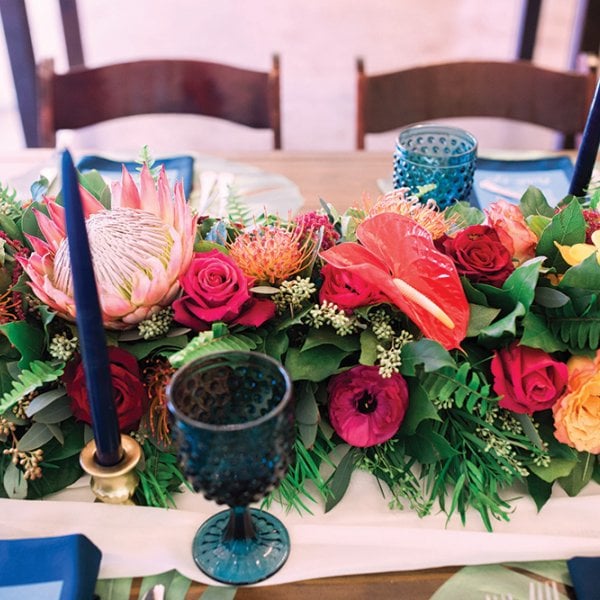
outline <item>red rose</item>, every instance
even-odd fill
[[[173,303],[175,321],[196,331],[210,330],[212,322],[220,321],[233,325],[237,324],[257,327],[275,315],[275,306],[272,300],[255,298],[249,290],[254,284],[254,279],[245,275],[232,259],[216,249],[209,252],[195,254],[189,268],[180,280],[183,291],[183,295]]]
[[[504,246],[495,230],[491,227],[483,225],[473,225],[461,231],[453,237],[446,237],[438,241],[439,248],[454,260],[458,273],[468,277],[471,281],[479,283],[486,283],[500,288],[504,282],[514,270],[511,252]]]
[[[332,426],[341,438],[351,445],[358,447],[367,447],[383,443],[393,437],[403,421],[408,405],[408,389],[404,377],[394,372],[390,378],[382,378],[376,366],[357,366],[331,378],[328,385],[329,407],[329,415]]]
[[[494,377],[493,388],[496,394],[501,396],[499,403],[501,407],[517,413],[531,414],[535,412],[551,408],[563,393],[566,387],[568,378],[568,370],[566,364],[556,361],[544,351],[524,346],[520,346],[515,342],[508,347],[495,352],[491,364],[491,370]]]
[[[322,268],[321,273],[323,277],[323,283],[319,292],[319,298],[320,302],[328,301],[335,304],[341,309],[349,311],[356,308],[372,305],[388,301],[379,291],[375,290],[356,274],[351,271],[337,268],[328,264]]]
[[[115,347],[109,347],[108,351],[109,365],[115,396],[115,401],[120,431],[128,432],[136,428],[147,406],[147,396],[145,388],[142,382],[139,368],[136,358],[131,354],[122,349]],[[76,418],[89,424],[92,422],[87,392],[84,369],[80,357],[68,363],[63,376],[67,394],[72,398],[71,409]]]

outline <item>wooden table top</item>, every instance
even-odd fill
[[[380,194],[377,184],[377,179],[390,178],[392,173],[392,153],[370,152],[280,152],[218,154],[222,158],[255,166],[264,171],[284,175],[297,185],[305,201],[302,211],[318,209],[320,197],[334,205],[340,212],[361,200],[364,193],[374,198]],[[461,567],[449,567],[412,571],[322,578],[280,585],[269,586],[268,594],[271,600],[308,600],[325,598],[329,600],[395,599],[426,600]],[[52,161],[54,150],[37,149],[33,150],[20,150],[10,154],[0,155],[0,181],[5,181],[12,174],[34,168],[41,163]],[[252,600],[265,597],[265,590],[260,587],[238,589],[236,600]],[[203,584],[194,583],[185,598],[196,598],[207,588]],[[134,579],[130,598],[138,598],[141,580]]]
[[[378,178],[391,178],[392,170],[392,157],[390,153],[372,152],[281,152],[269,152],[218,154],[220,158],[253,166],[265,172],[281,174],[297,185],[305,201],[302,211],[306,211],[318,208],[320,197],[332,204],[341,211],[360,201],[364,193],[377,197],[380,193],[376,183]],[[36,180],[35,169],[41,165],[58,164],[58,158],[55,150],[43,149],[29,149],[0,154],[0,182],[5,182],[14,176],[20,176],[31,171],[31,181]]]

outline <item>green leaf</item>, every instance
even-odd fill
[[[565,350],[566,346],[561,340],[557,338],[547,326],[543,318],[533,313],[529,312],[524,316],[522,321],[523,331],[521,338],[521,343],[526,346],[541,349],[550,353]]]
[[[28,483],[24,476],[23,472],[15,465],[11,462],[9,462],[4,472],[3,483],[4,488],[9,498],[16,499],[24,499],[27,495]]]
[[[491,324],[501,311],[497,308],[493,308],[476,304],[469,304],[470,310],[469,322],[467,332],[467,337],[476,337],[480,332]]]
[[[30,418],[38,412],[62,397],[66,395],[66,391],[64,387],[61,387],[42,393],[35,397],[29,404],[25,410],[25,414]]]
[[[438,343],[429,339],[423,339],[403,345],[401,351],[401,371],[403,375],[412,376],[417,376],[417,366],[422,365],[426,372],[431,372],[447,366],[455,368],[455,362],[451,355]]]
[[[64,364],[53,365],[39,361],[33,361],[29,366],[31,370],[24,370],[20,372],[17,378],[13,383],[12,389],[8,392],[4,394],[0,400],[0,414],[2,414],[31,392],[45,384],[55,381],[62,375],[64,368]]]
[[[579,264],[571,267],[566,270],[559,284],[559,288],[579,288],[589,290],[596,292],[600,292],[600,266],[597,254],[593,253]]]
[[[536,288],[535,293],[535,303],[546,308],[558,308],[565,305],[570,301],[570,297],[557,289],[552,287],[541,286]]]
[[[44,349],[44,337],[39,328],[32,325],[25,321],[14,321],[0,325],[0,330],[5,334],[22,356],[18,364],[20,368],[24,369],[28,368],[30,363],[34,360],[40,359],[43,355]]]
[[[253,332],[247,331],[242,334],[227,334],[220,337],[214,337],[213,332],[203,332],[190,341],[186,347],[170,356],[169,360],[174,367],[178,368],[197,358],[201,357],[214,352],[219,352],[229,350],[237,350],[248,351],[256,349],[262,339],[259,335]]]
[[[531,216],[526,219],[527,224],[530,229],[538,239],[539,239],[544,231],[551,221],[550,217],[540,216]]]
[[[265,340],[265,353],[281,362],[283,357],[289,346],[289,339],[286,331],[282,331],[278,330],[278,331],[269,332]]]
[[[409,404],[399,432],[400,436],[410,436],[414,434],[422,421],[430,419],[440,420],[437,410],[430,399],[425,388],[415,379],[409,380]]]
[[[533,474],[531,472],[526,479],[528,491],[535,503],[538,511],[539,512],[551,496],[552,490],[552,483],[547,482]]]
[[[319,382],[329,377],[338,370],[343,359],[349,356],[347,352],[334,346],[326,345],[322,345],[305,351],[301,351],[296,348],[290,348],[287,353],[285,359],[285,367],[293,381],[304,380]]]
[[[481,209],[472,206],[467,202],[461,201],[453,204],[445,211],[444,215],[446,219],[454,219],[460,228],[465,228],[471,225],[477,225],[483,223],[485,216]]]
[[[360,365],[373,366],[377,359],[377,348],[381,343],[375,334],[371,329],[366,329],[361,332],[360,337],[360,343],[361,351],[359,361]]]
[[[496,340],[506,335],[515,336],[516,334],[517,319],[525,314],[526,310],[522,303],[518,302],[514,309],[509,314],[481,330],[479,338],[482,343],[488,343],[492,340]]]
[[[46,465],[46,461],[42,462],[43,477],[29,482],[27,497],[31,499],[37,498],[41,498],[64,489],[79,479],[83,473],[79,463],[79,456],[78,453],[64,460],[51,462],[56,468],[50,468]]]
[[[351,352],[356,351],[360,348],[360,344],[358,338],[352,335],[344,336],[340,336],[334,329],[327,327],[320,327],[322,328],[309,330],[308,334],[302,348],[302,352],[325,344],[334,346],[346,352]]]
[[[520,209],[525,218],[536,216],[542,216],[551,219],[554,215],[554,210],[548,203],[541,190],[533,186],[529,186],[523,195],[520,201]]]
[[[332,494],[326,499],[325,512],[332,510],[343,497],[349,485],[351,477],[355,464],[355,450],[348,445],[348,450],[342,457],[328,483]]]
[[[458,454],[457,450],[442,436],[431,430],[420,430],[413,435],[406,439],[406,452],[415,459],[422,465],[433,464]]]
[[[71,408],[71,400],[68,396],[64,395],[63,396],[37,412],[33,417],[33,421],[37,423],[52,424],[59,423],[73,416]]]
[[[188,339],[186,335],[179,335],[179,336],[149,340],[145,340],[134,343],[123,343],[122,346],[125,349],[139,360],[143,359],[158,350],[164,352],[177,351],[185,348],[188,342]]]
[[[9,216],[4,214],[0,214],[0,229],[4,231],[7,234],[9,238],[24,242],[25,240],[18,226],[16,225],[14,220]]]
[[[547,256],[547,261],[546,266],[550,267],[554,267],[560,272],[565,272],[567,265],[553,242],[557,242],[562,245],[571,245],[584,242],[585,238],[585,230],[586,226],[581,207],[576,201],[572,201],[561,211],[555,214],[550,223],[544,230],[538,242],[536,253],[539,256]]]
[[[79,183],[97,199],[99,200],[106,209],[110,209],[111,205],[111,193],[109,187],[97,170],[93,170],[85,173],[78,173]]]
[[[588,484],[592,477],[594,466],[596,459],[595,455],[584,452],[579,454],[579,459],[575,466],[567,476],[558,479],[559,484],[569,496],[574,497]]]
[[[510,296],[515,302],[519,302],[527,309],[529,308],[534,299],[536,286],[538,281],[539,272],[545,257],[536,257],[525,262],[511,273],[502,286],[502,289],[508,292]]]
[[[24,211],[21,221],[21,226],[24,234],[32,235],[41,239],[45,239],[37,223],[37,221],[34,210],[40,212],[48,216],[48,210],[45,205],[34,200]]]
[[[20,439],[17,444],[17,448],[22,451],[32,451],[40,448],[54,437],[52,432],[44,423],[33,423],[31,426]]]
[[[573,470],[577,464],[577,460],[571,460],[560,458],[552,458],[548,466],[541,466],[533,464],[529,465],[529,470],[545,482],[551,483],[560,478],[567,477]]]
[[[295,410],[296,423],[299,429],[300,437],[305,447],[310,449],[314,444],[316,439],[320,417],[317,403],[312,386],[309,382],[301,381],[294,386],[294,396],[296,401]]]

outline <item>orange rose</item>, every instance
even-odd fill
[[[594,454],[600,454],[600,351],[598,351],[595,358],[574,357],[568,362],[569,376],[566,393],[553,407],[556,439],[582,452],[588,452]]]
[[[513,256],[521,263],[535,256],[535,251],[538,240],[534,233],[529,229],[521,211],[517,205],[508,202],[504,200],[498,200],[489,206],[485,211],[487,218],[487,224],[495,229],[501,241],[507,248],[512,249]]]

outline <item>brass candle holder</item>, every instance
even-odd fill
[[[130,436],[121,434],[122,459],[114,466],[104,466],[97,463],[95,458],[96,450],[95,440],[90,441],[82,450],[80,454],[80,464],[84,471],[91,476],[91,489],[96,497],[96,501],[112,504],[134,505],[132,498],[139,483],[139,478],[134,469],[142,458],[142,450],[140,444]]]

